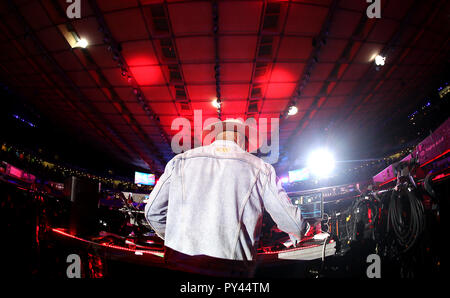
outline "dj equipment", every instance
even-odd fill
[[[300,192],[290,193],[289,196],[293,204],[298,206],[300,208],[303,219],[316,219],[320,220],[323,216],[323,194],[319,191],[317,192]]]
[[[121,192],[114,195],[123,202],[123,207],[119,210],[125,214],[129,224],[135,228],[131,229],[138,235],[145,234],[150,232],[154,232],[150,226],[145,218],[144,210],[140,210],[132,204],[133,200],[133,194],[125,192]]]
[[[64,192],[65,197],[69,199],[71,203],[70,212],[70,233],[73,235],[94,235],[97,233],[98,221],[98,214],[100,183],[96,183],[90,180],[84,179],[77,177],[70,177],[65,181]]]
[[[326,238],[322,240],[317,240],[306,245],[294,248],[282,250],[271,252],[264,252],[258,253],[257,257],[260,261],[270,263],[279,260],[288,260],[305,261],[323,259],[330,256],[334,255],[336,251],[336,241],[330,240]]]
[[[364,239],[375,240],[376,236],[375,228],[379,222],[381,203],[377,197],[362,193],[359,188],[359,184],[349,184],[297,192],[290,192],[288,194],[293,204],[298,206],[302,212],[302,217],[309,222],[316,225],[316,232],[325,232],[329,234],[329,238],[333,240],[333,248],[336,254],[345,255],[350,248],[352,243]]]

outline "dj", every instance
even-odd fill
[[[206,129],[216,126],[222,126],[215,138],[212,144],[187,151],[174,157],[167,165],[164,173],[151,193],[145,209],[146,218],[159,237],[165,240],[165,258],[169,268],[206,275],[251,277],[255,268],[256,246],[258,242],[262,223],[263,211],[267,210],[280,230],[287,232],[294,243],[300,240],[302,228],[302,218],[299,209],[294,206],[276,178],[275,169],[269,164],[244,150],[248,136],[241,133],[246,131],[243,123],[235,119],[216,123]]]

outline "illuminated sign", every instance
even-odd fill
[[[148,185],[155,185],[155,174],[151,174],[139,172],[135,172],[135,184]]]

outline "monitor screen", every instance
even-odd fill
[[[303,219],[321,219],[323,214],[323,197],[321,192],[315,192],[317,193],[301,194],[291,194],[290,196],[293,204],[298,206],[300,208]]]
[[[135,172],[135,184],[148,185],[155,185],[155,174],[152,174],[140,172]]]

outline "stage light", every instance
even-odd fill
[[[71,27],[64,23],[63,24],[57,25],[57,27],[66,40],[72,48],[85,48],[87,47],[89,43],[88,42],[85,38],[81,38]]]
[[[289,177],[284,177],[280,178],[281,185],[282,184],[287,184],[289,181]]]
[[[298,109],[297,107],[293,105],[294,106],[290,106],[289,108],[288,115],[290,116],[294,115],[298,113]]]
[[[220,109],[221,103],[219,103],[217,99],[215,99],[212,101],[212,105],[216,108],[218,109],[219,107]]]
[[[79,39],[76,43],[74,47],[77,48],[75,47],[81,48],[79,47],[83,48],[86,48],[88,45],[89,44],[87,40],[83,38]]]
[[[319,149],[319,150],[312,152],[309,157],[307,163],[308,167],[312,174],[319,178],[324,178],[329,177],[335,166],[335,160],[332,154],[328,151],[324,149]]]
[[[380,56],[382,55],[377,55],[375,58],[375,64],[378,66],[384,66],[385,64],[386,57]]]

